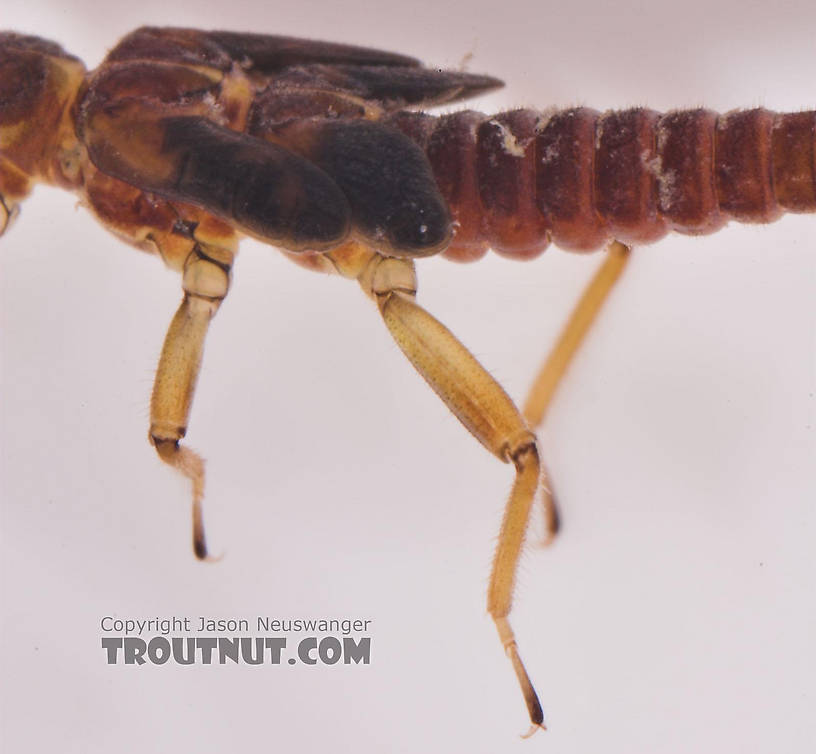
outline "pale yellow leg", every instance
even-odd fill
[[[606,257],[580,298],[555,345],[535,379],[522,410],[523,415],[532,429],[538,428],[571,361],[613,287],[622,273],[630,254],[630,248],[619,242],[615,241],[610,244]],[[557,532],[559,525],[558,507],[551,489],[547,486],[545,469],[544,493],[542,497],[545,533],[542,542],[543,546],[549,544]]]
[[[488,591],[488,610],[495,622],[503,645],[512,663],[522,690],[534,730],[543,726],[543,714],[535,691],[521,660],[509,619],[518,561],[523,544],[531,507],[539,484],[540,467],[535,438],[511,399],[452,333],[414,301],[416,285],[412,264],[408,261],[375,257],[360,277],[361,285],[376,301],[386,325],[400,347],[418,371],[471,433],[490,451],[501,460],[515,464],[516,475],[501,528]]]
[[[204,460],[189,448],[179,446],[186,433],[189,415],[209,324],[228,290],[232,251],[198,244],[186,260],[183,277],[184,298],[172,321],[165,340],[156,374],[151,402],[151,423],[149,436],[161,459],[191,480],[193,504],[193,548],[197,557],[203,559],[208,557],[201,508],[204,491]]]
[[[570,316],[555,345],[535,379],[522,410],[523,414],[531,427],[538,427],[541,423],[557,387],[576,352],[598,314],[611,289],[622,273],[630,253],[630,248],[617,241],[613,241],[610,245],[605,259],[582,295]]]

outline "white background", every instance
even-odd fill
[[[542,698],[550,730],[523,744],[516,738],[527,726],[523,703],[483,605],[492,550],[512,472],[481,449],[413,372],[355,284],[302,270],[262,244],[244,243],[230,296],[212,326],[188,439],[209,460],[206,517],[212,549],[226,555],[218,565],[197,564],[189,551],[188,487],[157,459],[146,439],[152,373],[167,325],[180,299],[179,281],[155,259],[120,244],[68,195],[40,187],[0,243],[2,299],[2,688],[0,748],[10,752],[330,751],[335,752],[800,752],[816,745],[816,558],[814,442],[816,223],[813,217],[788,217],[770,227],[732,226],[708,238],[672,237],[639,252],[571,371],[540,436],[563,508],[564,534],[549,551],[530,547],[524,559],[513,619],[525,660]],[[2,26],[54,38],[93,67],[122,34],[141,24],[170,24],[308,36],[393,49],[438,65],[488,73],[506,80],[507,89],[473,106],[484,111],[535,105],[768,107],[777,110],[816,107],[816,8],[811,1],[555,2],[312,2],[31,2],[3,10]],[[490,257],[469,267],[434,258],[419,263],[420,300],[465,342],[518,401],[598,258],[551,250],[531,264]],[[358,616],[374,619],[369,667],[108,667],[99,644],[101,617],[173,616]]]

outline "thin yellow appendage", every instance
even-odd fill
[[[622,273],[630,254],[630,248],[617,241],[612,241],[604,261],[579,300],[553,349],[550,353],[535,380],[521,411],[530,426],[534,429],[540,425],[556,390],[574,356],[614,285]]]
[[[550,545],[559,531],[560,523],[557,503],[552,489],[550,485],[548,472],[544,464],[540,460],[541,468],[541,502],[543,513],[543,524],[544,530],[538,543],[542,547]]]
[[[205,463],[201,456],[194,451],[173,441],[154,440],[154,444],[161,459],[191,481],[192,491],[192,540],[194,553],[198,559],[212,562],[220,559],[220,556],[211,556],[208,551],[203,520],[203,508],[202,503],[204,495],[205,477],[204,467]]]
[[[543,727],[543,713],[534,688],[521,659],[508,618],[511,608],[517,567],[541,473],[535,437],[509,396],[453,334],[415,301],[416,284],[412,264],[406,260],[379,258],[373,259],[358,278],[365,291],[375,298],[385,323],[397,343],[417,370],[454,414],[482,445],[500,460],[514,463],[516,474],[501,527],[489,585],[487,607],[496,624],[502,644],[512,664],[523,694],[533,730]]]
[[[522,414],[505,392],[449,330],[415,302],[416,283],[412,265],[407,260],[385,259],[375,255],[358,276],[361,285],[377,302],[384,321],[395,340],[417,370],[469,431],[494,455],[515,465],[516,474],[502,523],[488,589],[488,612],[494,620],[503,646],[518,679],[532,725],[525,737],[544,727],[542,708],[519,653],[515,636],[509,622],[518,564],[537,490],[541,485],[547,541],[558,529],[557,510],[545,470],[540,461],[535,437],[530,428],[539,424],[561,378],[623,268],[630,250],[622,244],[613,241],[606,259],[580,300],[535,384]]]
[[[530,435],[531,441],[519,447],[512,456],[517,474],[506,507],[500,531],[488,589],[488,612],[493,618],[503,646],[510,660],[521,688],[532,726],[523,737],[528,737],[539,728],[546,729],[543,720],[543,711],[536,693],[519,653],[514,633],[507,618],[511,610],[517,570],[538,482],[541,468],[534,438]]]
[[[204,461],[198,454],[180,444],[185,434],[203,354],[205,340],[211,320],[228,291],[230,251],[197,245],[186,260],[183,281],[184,296],[167,333],[158,366],[151,401],[151,422],[149,436],[160,458],[190,480],[192,488],[193,549],[197,558],[204,560],[215,560],[208,555],[203,521],[202,504],[204,493]]]

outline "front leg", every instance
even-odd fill
[[[179,446],[181,439],[185,436],[197,378],[203,354],[204,343],[210,322],[228,291],[233,251],[204,244],[196,244],[185,262],[183,276],[184,298],[172,321],[165,339],[155,379],[151,402],[151,422],[149,436],[161,459],[190,479],[192,483],[193,507],[193,547],[197,558],[204,559],[208,557],[201,508],[204,491],[204,461],[198,454],[188,448]]]
[[[375,255],[359,278],[362,288],[375,299],[385,323],[397,343],[418,371],[471,433],[492,453],[502,461],[514,463],[516,474],[501,527],[488,590],[488,609],[520,683],[532,724],[531,732],[543,725],[543,713],[535,691],[521,660],[509,619],[517,569],[532,505],[541,477],[541,468],[535,438],[509,396],[449,330],[415,302],[416,280],[412,262]]]

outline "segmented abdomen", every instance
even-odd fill
[[[490,117],[469,110],[440,117],[406,111],[395,115],[389,121],[417,142],[428,156],[441,190],[456,220],[456,237],[444,255],[463,261],[478,259],[490,247],[509,256],[528,259],[542,252],[551,241],[562,248],[583,251],[596,249],[612,238],[635,244],[650,243],[672,230],[688,234],[712,233],[730,219],[759,223],[771,222],[785,212],[816,212],[816,112],[778,114],[762,109],[735,111],[721,115],[702,109],[675,111],[664,114],[641,108],[601,113],[585,107],[544,113],[519,109]]]

